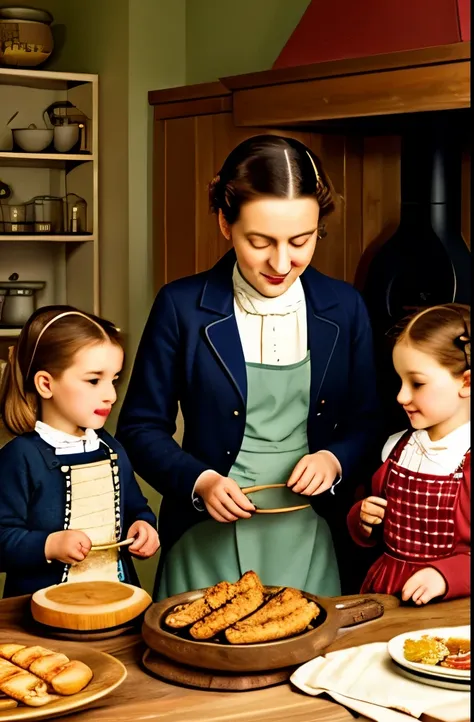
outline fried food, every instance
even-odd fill
[[[451,653],[445,643],[437,638],[424,635],[418,640],[407,639],[404,644],[404,656],[408,661],[420,663],[434,666],[441,662],[446,657]]]
[[[463,654],[470,651],[470,639],[456,638],[451,637],[443,641],[451,654],[453,655]]]
[[[272,610],[270,610],[269,621],[255,624],[246,620],[226,630],[226,638],[232,644],[251,644],[283,639],[303,632],[314,618],[319,614],[319,607],[314,603],[304,599],[291,600],[297,602],[298,606],[289,613],[282,617],[272,617]],[[256,614],[264,613],[265,607]]]
[[[262,583],[256,573],[252,571],[248,571],[236,583],[232,584],[226,581],[223,581],[207,589],[203,597],[187,605],[179,605],[166,617],[165,622],[168,626],[177,629],[183,628],[194,624],[208,615],[226,604],[239,594],[247,592],[253,589],[259,589],[263,591]]]
[[[29,647],[21,645],[9,644],[0,645],[0,658],[7,659],[14,665],[29,672],[47,684],[55,692],[62,695],[70,695],[81,691],[90,681],[93,675],[92,670],[83,662],[76,660],[70,660],[65,654],[57,653],[38,645]]]
[[[268,600],[262,607],[242,621],[234,626],[239,627],[240,625],[251,626],[255,626],[259,624],[263,624],[274,619],[282,618],[304,605],[306,601],[301,591],[291,588],[284,588]]]
[[[210,639],[257,609],[263,603],[264,599],[263,588],[254,587],[248,591],[238,594],[226,604],[212,612],[208,615],[194,624],[190,629],[190,634],[194,639],[203,640]]]
[[[20,668],[14,664],[7,660],[0,658],[0,691],[17,701],[32,707],[38,707],[43,706],[59,698],[49,694],[46,683],[31,673]]]

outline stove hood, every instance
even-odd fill
[[[303,16],[272,67],[278,69],[337,60],[342,60],[451,44],[470,40],[470,0],[359,0],[332,0],[326,3],[321,0],[311,0]]]

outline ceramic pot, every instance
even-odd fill
[[[29,20],[8,19],[0,17],[0,65],[5,66],[23,68],[35,67],[46,61],[53,51],[53,38],[50,26],[46,23]]]
[[[67,153],[75,146],[79,139],[79,124],[66,124],[68,125],[56,126],[54,128],[54,146],[55,150],[61,153]]]

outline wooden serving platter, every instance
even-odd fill
[[[172,630],[165,625],[165,618],[176,606],[194,601],[204,595],[205,589],[174,596],[151,606],[146,612],[142,628],[142,635],[148,647],[167,659],[185,666],[212,671],[241,673],[256,672],[267,672],[297,666],[320,654],[335,638],[340,628],[354,625],[381,617],[385,609],[399,606],[399,600],[389,595],[357,595],[330,598],[318,597],[304,592],[307,599],[314,601],[321,610],[313,629],[293,637],[276,641],[256,644],[235,645],[214,641],[198,641]],[[265,587],[266,592],[273,593],[277,588]]]
[[[31,611],[34,620],[44,626],[57,631],[71,630],[92,633],[98,633],[119,628],[135,619],[147,609],[152,602],[150,595],[142,589],[128,584],[110,581],[72,582],[48,587],[33,594],[31,601]]]
[[[110,655],[82,645],[62,645],[59,651],[65,654],[71,659],[81,660],[93,670],[93,677],[87,686],[80,692],[74,695],[62,697],[42,707],[29,707],[21,705],[6,707],[0,706],[0,722],[8,722],[19,720],[27,720],[48,719],[64,715],[81,708],[109,694],[125,681],[127,674],[125,666],[117,659]],[[3,697],[0,702],[7,699]]]
[[[260,689],[288,682],[296,667],[289,667],[284,669],[265,672],[236,673],[199,669],[174,662],[147,648],[142,659],[143,666],[154,675],[169,682],[183,686],[218,691],[247,691]]]

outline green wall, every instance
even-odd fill
[[[221,77],[269,69],[278,56],[309,4],[310,0],[186,0],[186,83],[191,84],[212,81]]]
[[[152,301],[151,248],[152,198],[152,110],[148,105],[147,90],[211,81],[220,77],[270,68],[308,5],[310,0],[80,0],[28,0],[28,6],[47,9],[54,15],[56,45],[54,53],[45,69],[99,74],[100,162],[100,239],[101,313],[113,320],[126,332],[128,358],[132,360]],[[151,591],[157,558],[137,564],[142,584]],[[151,487],[141,482],[145,494],[157,512],[161,498]],[[109,428],[113,432],[120,403],[120,397]]]

